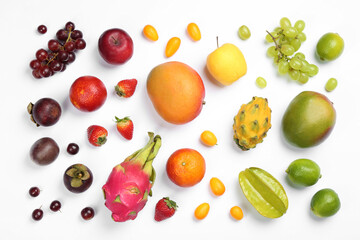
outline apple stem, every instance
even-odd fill
[[[216,36],[217,48],[219,48],[218,36]]]
[[[114,41],[115,45],[118,45],[118,40],[116,39],[112,36],[111,37]]]

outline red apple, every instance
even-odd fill
[[[133,42],[130,36],[123,29],[114,28],[105,31],[100,37],[98,42],[98,46],[99,52],[102,57],[107,63],[116,65],[123,64],[131,58],[133,54]]]

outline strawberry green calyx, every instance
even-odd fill
[[[104,136],[98,137],[96,144],[101,145],[105,144],[107,140],[107,138],[105,134]]]
[[[130,117],[128,117],[128,116],[121,119],[116,116],[115,117],[116,123],[120,123],[130,121]]]
[[[169,209],[173,208],[174,209],[176,210],[178,207],[178,206],[175,201],[169,199],[169,197],[165,197],[163,198],[165,202]]]
[[[126,95],[123,89],[118,86],[115,86],[115,91],[118,96],[122,97]]]

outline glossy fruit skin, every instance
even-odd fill
[[[40,193],[40,189],[37,187],[31,187],[29,190],[29,194],[31,197],[35,197],[39,196]]]
[[[288,198],[285,191],[283,187],[278,180],[274,178],[271,174],[262,169],[254,167],[250,167],[239,173],[239,183],[242,190],[244,194],[247,199],[262,216],[269,218],[278,218],[285,214],[288,208]]]
[[[194,214],[195,218],[199,220],[203,220],[208,214],[210,209],[210,205],[207,203],[203,203],[201,204],[195,209]]]
[[[96,147],[99,147],[103,145],[107,142],[108,132],[104,127],[97,125],[92,125],[87,128],[87,130],[88,140],[90,144]]]
[[[75,155],[79,152],[79,148],[78,144],[74,143],[70,143],[67,148],[67,152],[71,155]]]
[[[202,80],[199,74],[189,66],[183,63],[174,61],[161,64],[153,68],[149,74],[147,80],[147,92],[149,97],[153,104],[155,109],[162,118],[166,121],[173,124],[185,124],[195,119],[200,113],[204,104],[205,88]]]
[[[316,47],[316,52],[320,59],[320,60],[325,61],[331,61],[336,59],[342,54],[344,47],[344,40],[336,33],[325,33],[319,40]]]
[[[33,161],[39,165],[47,165],[51,163],[57,159],[60,150],[58,145],[53,139],[48,137],[44,137],[36,141],[32,146],[30,150],[30,156]]]
[[[84,220],[89,220],[93,218],[95,214],[95,212],[93,208],[89,207],[85,207],[83,210],[82,208],[81,215]]]
[[[164,197],[158,201],[155,207],[155,212],[154,219],[159,222],[169,218],[173,216],[175,213],[178,207],[175,201],[172,200],[168,197]]]
[[[202,133],[200,137],[200,139],[203,144],[207,146],[213,146],[217,144],[217,139],[215,135],[215,134],[210,131],[207,130],[203,132]]]
[[[35,209],[32,213],[32,216],[33,220],[38,221],[42,219],[43,217],[43,210],[39,209]]]
[[[123,118],[121,119],[115,116],[116,126],[118,131],[125,139],[130,140],[133,138],[134,126],[133,121],[128,117]]]
[[[336,119],[336,112],[331,101],[324,95],[313,91],[303,91],[293,99],[288,106],[282,119],[282,131],[287,141],[293,145],[302,148],[306,148],[315,146],[321,143],[329,136],[335,125]]]
[[[168,58],[172,56],[176,53],[179,48],[181,43],[181,39],[177,37],[172,37],[167,43],[165,51],[165,56]]]
[[[311,186],[317,183],[320,178],[321,178],[320,167],[313,161],[309,159],[298,159],[294,161],[288,166],[288,167],[286,171],[291,182],[297,185],[304,186]]]
[[[212,191],[214,195],[219,196],[223,195],[225,191],[225,186],[220,179],[219,179],[215,177],[214,177],[210,179],[210,185],[211,191]]]
[[[143,29],[143,33],[145,37],[152,41],[157,41],[159,38],[158,34],[155,28],[151,25],[146,25]]]
[[[312,197],[310,206],[312,211],[316,216],[321,217],[329,217],[335,215],[339,210],[341,206],[341,203],[337,193],[334,190],[327,188],[320,190]]]
[[[133,54],[133,47],[134,49],[132,38],[128,34],[128,33],[121,29],[114,28],[105,31],[100,37],[98,43],[98,49],[101,56],[106,62],[110,64],[117,65],[123,64],[131,58]]]
[[[31,102],[28,107],[29,109],[28,110],[31,115],[33,120],[37,125],[38,126],[42,126],[46,127],[51,126],[55,124],[59,121],[62,111],[60,104],[55,100],[50,98],[41,98],[43,99],[40,99],[34,104],[32,106]]]
[[[76,164],[69,166],[65,171],[63,177],[63,181],[65,186],[70,192],[77,193],[81,193],[85,191],[91,186],[93,181],[93,177],[92,173],[89,168],[82,164]],[[76,166],[77,165],[81,165],[85,167],[87,172],[91,175],[90,176],[88,179],[84,180],[82,180],[82,185],[79,187],[74,187],[71,185],[72,177],[67,174],[68,171]]]
[[[61,202],[57,200],[54,200],[50,205],[50,210],[54,212],[56,212],[60,210],[61,206]]]
[[[251,33],[249,29],[246,25],[242,25],[239,29],[238,32],[238,36],[239,34],[240,39],[245,40],[247,40],[249,37],[250,39]]]
[[[328,92],[330,92],[334,90],[337,86],[338,82],[337,79],[334,78],[330,78],[327,82],[325,86],[325,90]]]
[[[237,206],[235,206],[231,208],[230,211],[230,215],[236,220],[241,220],[243,217],[243,212],[241,208]]]
[[[115,91],[118,96],[122,97],[127,98],[131,97],[134,93],[135,92],[138,81],[135,79],[127,79],[119,81],[115,87]]]
[[[212,77],[216,80],[223,85],[227,86],[232,84],[247,73],[247,65],[244,56],[238,47],[233,44],[226,43],[209,54],[207,58],[206,65],[208,70]]]
[[[199,152],[193,149],[188,148],[184,148],[176,151],[170,156],[167,162],[166,167],[167,174],[170,180],[177,185],[181,187],[190,187],[195,185],[201,181],[205,175],[206,167],[205,159],[203,157]]]
[[[86,112],[92,112],[100,108],[105,102],[107,98],[107,91],[105,86],[101,80],[93,76],[84,76],[75,80],[71,86],[69,93],[70,101],[75,107],[81,111]]]
[[[47,27],[44,25],[39,25],[37,29],[37,31],[41,34],[45,34],[47,31]]]
[[[201,33],[199,28],[197,24],[195,23],[189,23],[187,27],[187,31],[189,35],[193,41],[199,41],[201,38]]]

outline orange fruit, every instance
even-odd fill
[[[198,183],[202,180],[205,174],[206,167],[205,160],[201,154],[197,151],[193,149],[185,148],[184,149],[180,149],[174,152],[169,158],[167,162],[166,169],[169,179],[177,185],[183,187],[189,187],[193,186]]]

